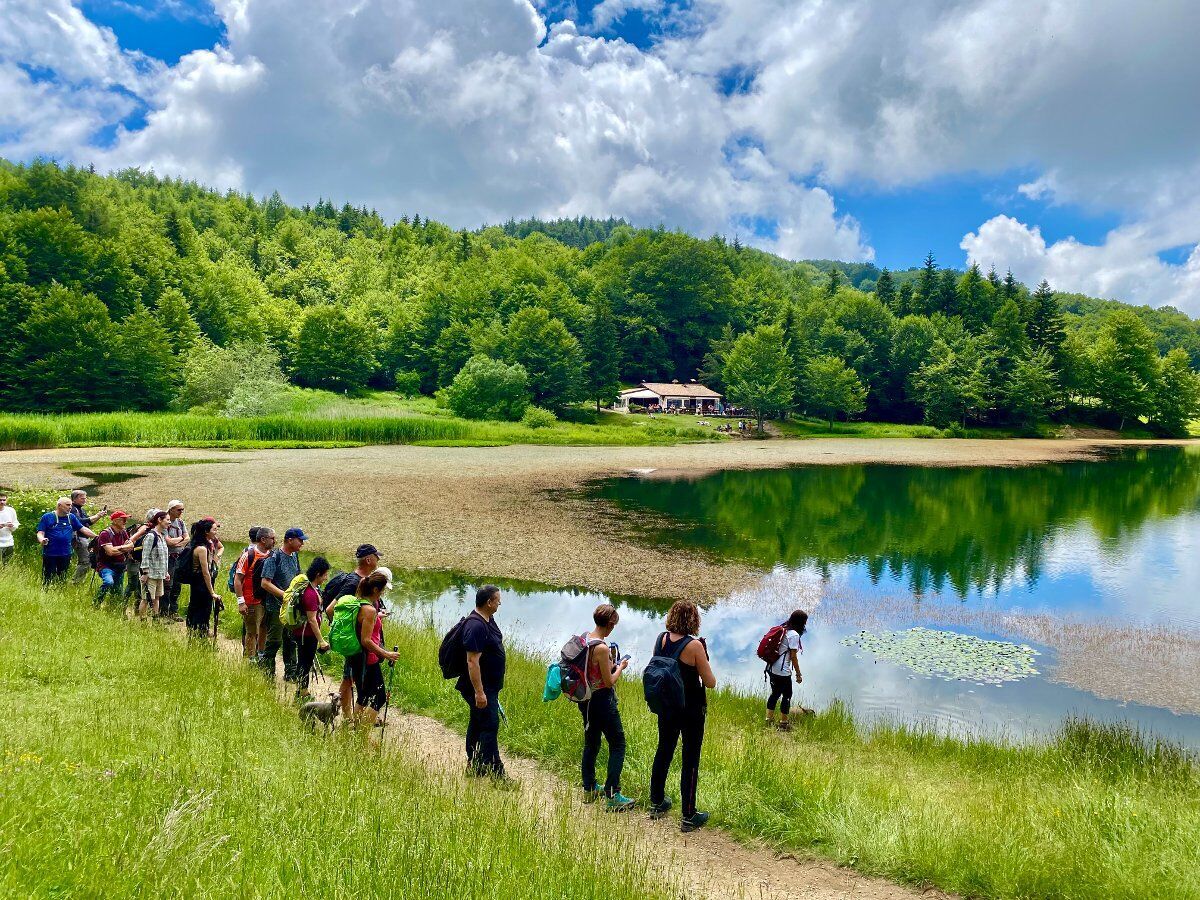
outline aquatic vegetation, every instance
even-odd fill
[[[994,685],[1018,680],[1039,673],[1033,662],[1038,651],[1027,645],[988,639],[956,632],[931,629],[918,626],[907,630],[875,632],[862,631],[841,641],[843,645],[857,647],[873,654],[878,658],[902,665],[920,674],[949,681],[955,680]]]

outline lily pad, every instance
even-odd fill
[[[843,639],[841,644],[870,652],[878,658],[902,665],[919,674],[944,680],[997,685],[1022,679],[1039,673],[1034,664],[1038,651],[1029,646],[918,626],[904,631],[863,632]]]

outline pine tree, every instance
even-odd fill
[[[958,303],[957,280],[952,269],[943,269],[939,274],[936,291],[936,300],[933,307],[929,310],[930,314],[940,311],[947,315],[961,315],[961,310]]]
[[[842,283],[842,276],[836,265],[830,270],[825,292],[826,299],[831,299],[835,297]]]
[[[914,288],[913,283],[909,281],[904,281],[900,286],[897,292],[895,314],[899,317],[914,313],[916,309],[916,299],[914,296]]]
[[[881,273],[875,287],[875,293],[880,302],[889,308],[894,312],[899,312],[896,308],[896,291],[893,279],[888,269],[884,268]]]
[[[458,257],[459,261],[465,261],[470,258],[472,252],[469,234],[465,228],[460,233],[460,238],[458,246]]]
[[[923,267],[919,275],[917,285],[913,299],[913,307],[910,311],[915,313],[928,315],[937,310],[938,276],[938,270],[933,252],[930,251],[924,261]]]
[[[1047,349],[1055,360],[1056,365],[1061,364],[1061,350],[1065,337],[1062,314],[1048,281],[1043,280],[1030,298],[1027,317],[1027,330],[1033,347]]]

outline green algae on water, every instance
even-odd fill
[[[993,685],[1016,681],[1039,673],[1034,664],[1038,651],[1027,645],[997,640],[990,640],[950,631],[931,629],[918,626],[907,630],[874,632],[862,631],[841,641],[843,645],[860,648],[873,654],[878,658],[902,665],[916,673],[949,681],[966,681],[978,684]]]

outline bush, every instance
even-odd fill
[[[411,371],[400,371],[395,374],[394,387],[396,393],[403,397],[409,398],[419,395],[421,379],[419,373]]]
[[[968,431],[960,422],[952,422],[946,427],[942,431],[943,436],[947,438],[968,438]]]
[[[536,429],[550,427],[556,424],[557,418],[551,411],[537,406],[529,406],[526,410],[521,419],[521,424],[532,429]]]
[[[491,419],[515,421],[521,418],[530,402],[527,372],[520,364],[509,365],[480,354],[469,359],[445,390],[446,403],[456,415],[471,419]]]
[[[176,401],[182,408],[204,407],[210,409],[224,409],[240,384],[251,384],[278,392],[283,390],[287,383],[280,368],[278,354],[269,346],[241,343],[222,348],[204,340],[196,344],[184,363],[181,386]]]
[[[285,391],[289,390],[283,384],[266,381],[248,380],[240,383],[235,387],[224,406],[222,414],[227,417],[237,418],[260,417],[282,412],[287,404]]]

